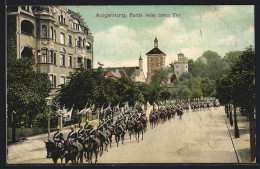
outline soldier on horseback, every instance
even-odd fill
[[[90,130],[89,135],[91,139],[91,140],[93,143],[95,147],[96,147],[98,143],[97,144],[96,135],[96,130],[94,128],[93,124],[90,124]]]
[[[81,122],[80,127],[80,129],[78,131],[78,139],[81,144],[85,141],[86,135],[84,127],[83,129],[83,125]]]
[[[87,118],[86,123],[84,127],[85,133],[87,135],[91,129],[91,127]]]
[[[71,130],[71,131],[68,135],[67,140],[69,141],[70,145],[74,146],[74,151],[77,152],[79,148],[78,149],[77,140],[77,133],[75,132],[74,125],[72,125],[70,126]]]
[[[104,129],[104,125],[100,119],[99,124],[98,128],[97,126],[97,131],[100,133],[104,140],[105,138]],[[103,120],[104,122],[104,119]]]
[[[53,140],[57,147],[59,151],[61,156],[64,157],[65,155],[64,146],[63,144],[64,140],[63,135],[60,131],[60,126],[57,126],[57,132],[54,134],[53,139]]]

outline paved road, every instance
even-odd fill
[[[133,137],[130,141],[128,134],[126,137],[124,144],[120,144],[118,148],[113,141],[112,147],[108,152],[104,152],[102,156],[98,158],[98,163],[238,163],[225,121],[224,107],[212,108],[211,111],[185,112],[181,120],[177,117],[157,126],[153,130],[149,127],[144,135],[144,139],[137,143]],[[46,152],[43,141],[47,138],[46,134],[28,138],[28,140],[8,147],[9,152],[7,162],[10,164],[27,163],[52,163],[51,159],[46,159]],[[65,135],[70,131],[67,130],[63,131]]]

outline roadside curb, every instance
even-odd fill
[[[242,163],[242,161],[240,155],[238,154],[233,140],[232,135],[230,131],[230,130],[229,126],[227,122],[227,118],[225,118],[225,121],[229,134],[232,144],[233,147],[238,161],[238,163]]]

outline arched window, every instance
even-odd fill
[[[78,38],[77,47],[80,48],[81,46],[82,38],[79,36]]]
[[[33,57],[32,48],[28,47],[24,47],[23,52],[22,50],[21,56],[22,58],[26,58],[33,59]]]
[[[89,42],[87,42],[86,45],[87,50],[90,51],[91,49],[91,43]]]
[[[46,25],[42,25],[42,37],[47,38],[47,26]]]
[[[33,23],[27,20],[23,20],[21,23],[21,32],[26,34],[33,35],[34,33],[34,27]]]

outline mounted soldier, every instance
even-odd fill
[[[80,129],[78,131],[78,140],[82,145],[84,142],[86,137],[85,128],[84,130],[83,125],[81,122],[80,127]]]
[[[96,130],[94,129],[94,125],[92,124],[90,124],[90,132],[87,134],[90,136],[92,143],[93,141],[94,147],[96,147],[98,143],[97,144],[96,135]]]
[[[60,153],[61,157],[64,157],[65,155],[64,145],[62,144],[64,144],[64,140],[63,135],[60,131],[60,126],[57,126],[57,131],[55,134],[54,133],[53,140],[57,147]]]
[[[100,119],[99,124],[98,128],[97,126],[97,130],[102,136],[104,140],[105,138],[104,129],[104,125]]]
[[[77,142],[77,133],[75,131],[74,125],[72,125],[70,126],[71,130],[71,131],[68,135],[67,140],[69,141],[70,145],[74,146],[74,152],[78,153],[76,152],[78,152],[83,148],[81,144]]]
[[[84,127],[85,133],[86,136],[88,134],[91,129],[91,127],[87,118],[86,123]]]

